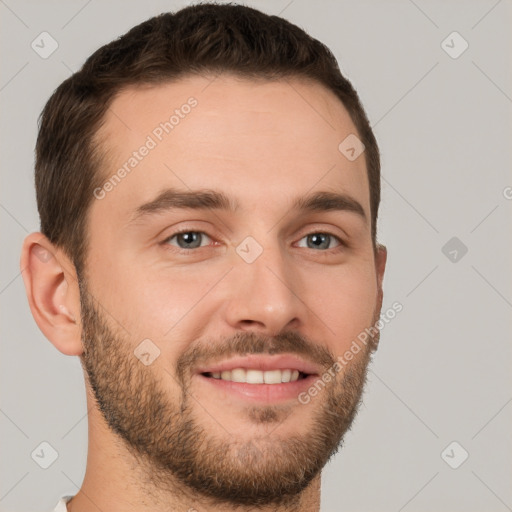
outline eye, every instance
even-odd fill
[[[182,231],[184,232],[179,232],[172,235],[162,242],[165,244],[172,245],[182,249],[195,249],[203,246],[202,243],[205,239],[211,241],[210,237],[203,232],[197,231]]]
[[[332,249],[343,245],[342,241],[337,237],[328,233],[322,233],[312,233],[302,238],[299,242],[299,247],[305,247],[317,250],[319,249],[324,250]],[[304,240],[306,240],[305,245],[300,243]],[[332,243],[336,243],[335,244],[333,248]]]

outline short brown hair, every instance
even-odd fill
[[[101,145],[95,144],[94,138],[114,97],[124,88],[135,85],[168,82],[186,75],[230,72],[242,77],[267,79],[294,78],[313,79],[335,93],[348,111],[364,145],[369,184],[373,243],[376,248],[376,227],[380,197],[380,160],[378,146],[367,117],[356,92],[349,81],[342,75],[334,56],[328,48],[298,27],[279,17],[267,15],[255,9],[240,5],[197,4],[172,13],[161,14],[138,25],[119,38],[100,48],[88,58],[82,68],[67,79],[56,89],[41,113],[36,148],[35,178],[37,201],[42,233],[55,245],[63,250],[73,262],[79,275],[84,268],[88,243],[86,218],[93,198],[93,191],[104,180],[100,171],[103,157]]]

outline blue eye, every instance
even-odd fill
[[[323,250],[327,249],[331,249],[342,245],[341,240],[337,237],[333,235],[326,233],[312,233],[304,237],[303,237],[299,243],[303,240],[306,240],[306,244],[305,247],[317,250],[319,249]],[[331,246],[331,242],[338,244],[333,247]],[[298,245],[301,247],[304,247],[304,245]]]
[[[194,249],[198,248],[202,246],[201,242],[205,238],[211,241],[211,239],[205,233],[197,231],[185,231],[174,234],[163,242],[165,243],[179,247],[181,249]],[[172,243],[173,240],[175,240],[176,244]]]

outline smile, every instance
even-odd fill
[[[237,356],[196,368],[196,377],[201,386],[207,386],[208,391],[218,393],[222,399],[230,396],[244,401],[248,400],[267,403],[275,403],[297,399],[298,394],[308,388],[321,372],[322,368],[312,362],[293,354],[276,354],[272,355],[252,354],[253,355]]]
[[[255,369],[237,368],[231,370],[227,370],[220,372],[205,372],[205,376],[232,382],[254,384],[272,384],[270,385],[293,382],[306,377],[305,374],[296,369],[279,369],[267,371],[263,371]]]

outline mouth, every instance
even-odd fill
[[[271,403],[280,402],[297,398],[299,394],[310,386],[314,380],[318,378],[321,370],[318,366],[293,355],[251,355],[234,358],[197,369],[196,375],[204,385],[223,393],[222,397],[230,396],[238,399]]]

